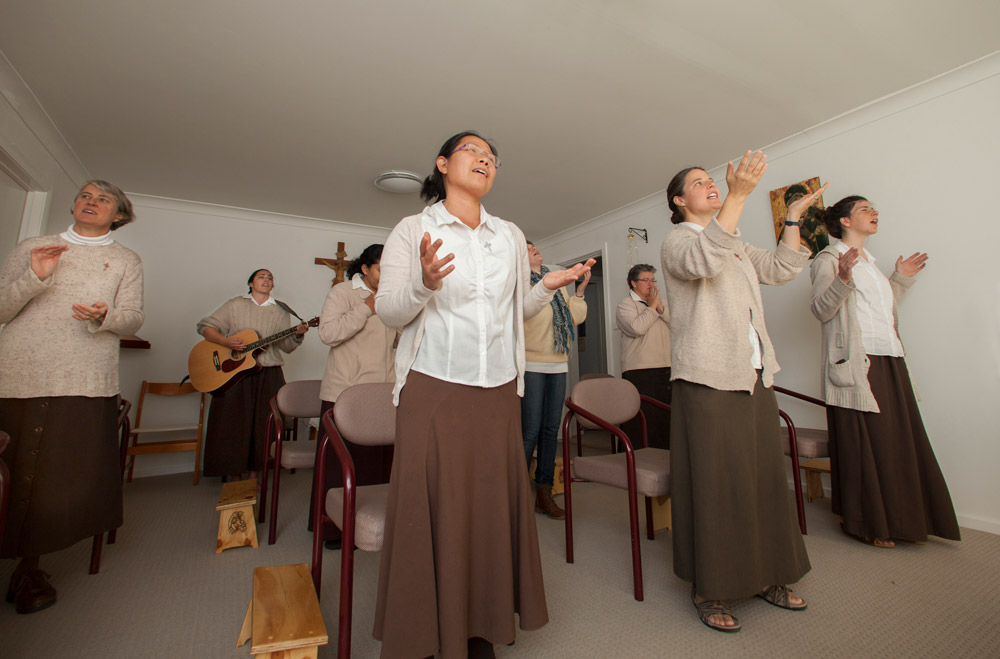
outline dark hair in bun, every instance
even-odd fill
[[[694,170],[704,170],[704,167],[694,166],[681,169],[670,181],[666,190],[668,198],[668,205],[672,213],[670,219],[673,224],[679,224],[685,221],[683,212],[678,208],[674,202],[674,196],[684,196],[684,186],[687,175]]]
[[[365,248],[359,257],[352,262],[346,273],[346,279],[350,280],[356,274],[362,274],[362,266],[366,266],[370,268],[380,262],[383,249],[383,244],[372,244]]]
[[[822,218],[828,232],[832,237],[840,239],[843,237],[843,227],[840,222],[841,218],[850,216],[856,203],[860,201],[869,201],[865,198],[858,195],[852,195],[842,199],[823,211]]]

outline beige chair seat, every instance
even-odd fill
[[[354,544],[359,549],[370,552],[381,551],[384,541],[388,491],[388,484],[380,484],[356,488],[355,537]],[[329,489],[326,498],[326,513],[339,528],[343,529],[343,488]]]
[[[829,457],[829,448],[828,431],[821,429],[796,427],[796,443],[799,457],[809,459]],[[787,426],[782,426],[782,438],[785,455],[791,455],[789,440],[788,442],[789,432]]]
[[[650,497],[669,496],[670,490],[670,451],[656,448],[642,448],[634,451],[636,476],[636,486],[638,494]],[[578,478],[601,483],[628,490],[628,479],[625,453],[614,454],[579,458],[575,458],[573,465],[574,474]]]
[[[281,468],[286,469],[310,468],[314,466],[316,451],[316,443],[305,441],[290,441],[282,444]],[[270,455],[273,460],[276,450],[276,445],[272,444],[270,450]]]

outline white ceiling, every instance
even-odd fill
[[[416,195],[395,195],[374,189],[372,181],[381,170],[406,169],[427,175],[442,141],[459,130],[475,129],[497,140],[503,166],[486,203],[491,212],[518,223],[530,237],[542,238],[658,191],[675,170],[698,162],[708,168],[1000,49],[1000,3],[995,0],[844,0],[834,3],[787,0],[676,2],[665,0],[551,0],[376,2],[307,0],[0,0],[0,50],[23,78],[88,171],[133,192],[387,227],[423,206]]]

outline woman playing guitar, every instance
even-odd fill
[[[281,367],[284,362],[282,352],[291,354],[301,343],[309,325],[302,323],[296,329],[295,334],[272,344],[256,357],[261,369],[257,371],[249,371],[232,386],[213,393],[206,433],[204,471],[205,476],[235,477],[249,471],[252,477],[262,466],[268,403],[285,381]],[[274,285],[273,275],[268,269],[258,269],[248,279],[249,290],[247,294],[230,299],[212,314],[198,322],[197,330],[205,339],[233,350],[241,350],[244,346],[242,339],[232,336],[242,330],[253,329],[261,336],[267,336],[288,328],[292,322],[291,315],[271,295]]]

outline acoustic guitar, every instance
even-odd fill
[[[188,361],[188,373],[193,386],[201,392],[223,392],[232,387],[243,375],[262,369],[254,358],[269,345],[295,333],[297,325],[262,339],[255,330],[248,329],[235,334],[233,338],[240,338],[244,344],[244,350],[237,351],[207,340],[200,341],[191,351]],[[319,325],[319,317],[314,317],[306,323],[311,328]]]

